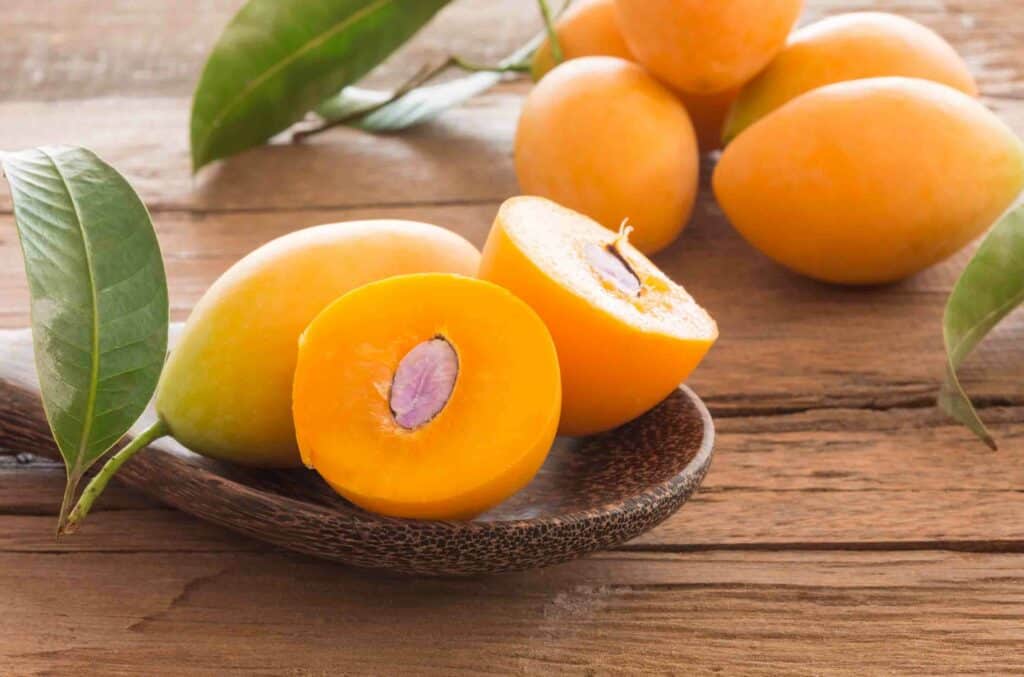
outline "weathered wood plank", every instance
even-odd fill
[[[188,149],[188,98],[109,98],[51,102],[0,102],[0,148],[11,150],[43,144],[66,143],[89,147],[122,172],[139,192],[151,210],[243,211],[444,204],[502,200],[518,191],[511,160],[513,136],[522,96],[529,88],[528,82],[508,83],[444,115],[433,123],[397,134],[377,135],[341,127],[301,144],[279,143],[254,149],[216,164],[192,178]],[[1024,134],[1024,105],[1014,99],[988,99],[989,104],[1017,131]],[[9,192],[5,183],[0,188],[0,211],[11,211]]]
[[[975,552],[1024,552],[1024,499],[1019,491],[940,491],[930,490],[895,492],[868,489],[860,492],[748,490],[718,491],[710,486],[663,525],[620,548],[629,551],[702,551],[716,549],[767,551],[808,550],[895,551],[941,549]],[[268,551],[270,546],[228,532],[179,512],[154,507],[109,509],[107,498],[77,534],[57,540],[53,535],[62,486],[48,482],[35,501],[54,514],[1,514],[4,528],[0,535],[0,552],[49,553],[99,552],[164,552],[168,553]],[[28,487],[40,486],[28,472],[19,481]],[[119,491],[109,500],[118,501]]]
[[[210,46],[244,0],[112,0],[99,4],[93,0],[4,0],[0,45],[0,100],[56,100],[110,95],[121,96],[190,96]],[[448,53],[458,53],[482,62],[496,61],[541,28],[535,4],[514,0],[460,0],[443,10],[417,37],[371,75],[370,83],[393,83],[408,76],[422,63],[439,60]],[[486,26],[486,39],[482,39],[481,26]]]
[[[665,555],[609,554],[543,571],[473,580],[417,580],[381,576],[279,554],[199,553],[187,557],[149,554],[0,555],[0,589],[5,590],[4,614],[0,615],[0,662],[16,673],[43,671],[67,674],[159,674],[186,671],[192,674],[377,673],[386,665],[389,672],[464,674],[636,674],[644,672],[702,674],[859,674],[880,672],[1005,674],[1024,670],[1024,601],[1021,556],[954,553],[792,553],[710,552]]]
[[[50,143],[67,143],[91,148],[125,175],[152,210],[183,209],[206,211],[340,207],[392,204],[445,203],[500,199],[515,192],[515,181],[509,156],[518,95],[505,91],[486,96],[468,106],[448,113],[439,122],[398,135],[381,136],[350,129],[338,129],[297,146],[287,143],[256,148],[207,169],[195,180],[190,173],[188,147],[188,100],[183,98],[135,99],[113,98],[39,103],[17,102],[0,104],[0,148],[15,149]],[[0,189],[0,210],[11,210],[7,185]]]
[[[873,289],[845,289],[819,284],[789,273],[749,247],[705,202],[681,239],[655,259],[665,271],[681,282],[717,317],[722,337],[703,366],[695,374],[691,383],[721,417],[798,411],[802,408],[931,407],[943,369],[944,353],[941,337],[941,314],[949,290],[969,255],[969,250],[903,283]],[[183,212],[159,213],[155,218],[167,262],[174,318],[181,320],[210,283],[232,263],[256,246],[294,229],[325,222],[357,218],[388,217],[419,219],[446,226],[482,245],[498,201],[456,206],[417,206],[196,215]],[[1024,403],[1024,346],[1018,339],[1024,316],[1013,315],[987,341],[965,368],[965,383],[984,405]],[[9,264],[0,268],[0,327],[26,326],[28,319],[27,292],[11,216],[0,215],[0,260]]]
[[[102,96],[190,96],[208,49],[243,0],[110,0],[99,5],[93,0],[5,0],[0,35],[0,100],[48,100]],[[1024,66],[1019,52],[1024,34],[1024,10],[1015,3],[998,0],[975,0],[953,3],[930,0],[895,0],[881,4],[874,0],[810,0],[801,23],[843,11],[882,10],[903,14],[930,26],[952,41],[971,65],[986,91],[994,95],[1018,91],[1024,79]],[[393,82],[414,70],[420,63],[450,52],[490,61],[509,51],[540,27],[534,3],[521,0],[460,0],[445,10],[421,35],[374,75],[373,80]]]

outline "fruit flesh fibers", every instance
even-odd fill
[[[617,0],[619,25],[631,51],[644,66],[660,79],[681,92],[706,95],[737,88],[756,74],[781,50],[802,8],[803,0]]]
[[[588,56],[612,56],[632,60],[632,56],[618,27],[614,0],[585,0],[572,4],[557,21],[555,26],[564,60]],[[539,80],[557,65],[554,60],[549,42],[545,39],[535,52],[532,61],[531,72],[534,79]]]
[[[920,79],[878,78],[832,84],[801,95],[753,125],[726,147],[713,176],[714,193],[730,221],[754,247],[793,270],[829,283],[870,284],[896,281],[948,257],[988,228],[1024,188],[1024,148],[1012,131],[977,100],[949,87]]]
[[[294,383],[294,418],[303,459],[343,496],[365,509],[392,516],[425,519],[465,519],[485,511],[527,484],[546,458],[558,424],[561,396],[557,356],[548,330],[534,311],[506,290],[490,283],[456,275],[424,274],[395,277],[358,288],[340,298],[319,314],[302,335]],[[388,399],[397,367],[414,348],[441,336],[458,354],[458,374],[447,402],[431,420],[411,430],[397,423]]]
[[[475,274],[480,252],[460,236],[436,226],[408,221],[380,220],[323,225],[296,231],[270,242],[241,259],[216,281],[196,305],[175,348],[171,352],[155,396],[157,409],[178,441],[202,454],[248,465],[282,467],[301,465],[292,422],[290,395],[299,335],[317,313],[342,294],[358,286],[395,274],[435,271]]]
[[[743,88],[729,116],[725,132],[727,142],[762,117],[799,95],[821,86],[843,81],[875,77],[896,76],[921,78],[945,84],[974,97],[978,92],[976,84],[964,61],[946,41],[932,30],[907,18],[880,12],[858,12],[830,17],[802,28],[794,33],[786,46],[765,69]]]
[[[560,64],[533,88],[524,104],[515,139],[515,168],[523,192],[546,197],[585,214],[614,231],[626,217],[634,227],[634,244],[648,254],[664,248],[678,236],[692,211],[697,188],[699,158],[694,131],[685,108],[674,95],[635,63],[611,57],[583,57]]]
[[[679,286],[670,280],[634,247],[582,215],[539,197],[516,197],[505,202],[499,210],[484,249],[480,277],[504,286],[531,305],[546,322],[555,341],[561,366],[563,393],[561,434],[582,435],[610,430],[644,413],[669,395],[694,369],[717,339],[717,327],[709,315]],[[589,244],[606,247],[617,241],[616,250],[642,284],[639,294],[631,293],[629,286],[610,280],[595,270],[587,253]]]

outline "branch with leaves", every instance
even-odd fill
[[[420,124],[490,88],[506,74],[528,71],[527,60],[545,35],[538,36],[493,67],[476,65],[453,55],[436,68],[426,68],[392,93],[357,88],[353,85],[427,24],[450,0],[338,0],[330,4],[317,0],[249,0],[225,29],[209,55],[194,96],[191,120],[191,144],[193,172],[209,163],[259,145],[316,112],[322,121],[318,126],[298,130],[292,138],[300,140],[339,125],[355,126],[368,131],[395,131]],[[556,62],[561,60],[561,50],[553,24],[554,16],[546,0],[537,0]],[[427,83],[450,68],[474,71],[472,75],[431,86]]]
[[[11,188],[15,217],[29,284],[35,360],[46,417],[67,469],[67,483],[57,529],[66,532],[77,488],[88,470],[113,448],[144,410],[156,387],[166,355],[169,316],[167,284],[162,257],[148,211],[125,178],[88,150],[70,147],[46,147],[2,155],[2,166]],[[79,520],[102,487],[98,485],[74,511]],[[142,436],[116,455],[123,459],[146,444]]]

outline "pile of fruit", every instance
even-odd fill
[[[285,235],[244,257],[215,282],[194,309],[164,369],[155,399],[158,415],[171,435],[198,453],[250,466],[313,468],[342,495],[363,508],[394,516],[433,519],[472,518],[525,486],[542,466],[556,434],[587,435],[612,429],[655,407],[686,379],[717,339],[717,326],[708,314],[629,242],[629,227],[613,233],[586,217],[537,196],[509,199],[499,210],[482,253],[458,235],[437,226],[407,221],[380,220],[323,225]]]
[[[526,101],[516,137],[515,164],[523,192],[544,196],[579,211],[612,229],[629,217],[637,247],[649,254],[668,246],[680,233],[693,209],[698,182],[699,153],[724,147],[713,174],[714,194],[731,223],[755,248],[792,270],[820,280],[844,284],[875,284],[898,280],[949,257],[992,225],[1024,189],[1024,146],[1014,133],[977,99],[977,87],[963,60],[946,41],[925,26],[892,14],[869,12],[833,16],[790,33],[802,7],[802,0],[580,0],[557,22],[558,43],[566,61],[557,67],[548,43],[536,52],[533,71],[539,82]]]

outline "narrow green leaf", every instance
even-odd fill
[[[412,36],[451,0],[249,0],[225,29],[208,58],[194,96],[191,125],[191,146],[194,171],[210,162],[260,144],[297,121],[335,91],[358,80]]]
[[[70,147],[46,147],[2,155],[2,167],[10,183],[16,223],[29,284],[35,358],[47,419],[67,468],[68,488],[60,519],[64,520],[76,487],[86,470],[119,440],[143,411],[155,388],[166,353],[168,321],[167,285],[160,250],[147,210],[126,179],[88,150]]]
[[[946,377],[939,396],[939,404],[942,409],[970,429],[991,448],[996,449],[996,445],[959,381],[956,370],[977,345],[1003,318],[1024,301],[1024,205],[1007,214],[986,237],[958,280],[948,300],[944,316],[944,338],[948,357]]]
[[[499,70],[476,73],[438,84],[418,87],[392,100],[389,93],[348,86],[334,97],[326,101],[316,110],[329,123],[339,122],[373,132],[397,131],[427,122],[446,110],[459,105],[497,84],[504,74]],[[534,51],[542,38],[538,36],[498,63],[499,68],[520,63]]]

